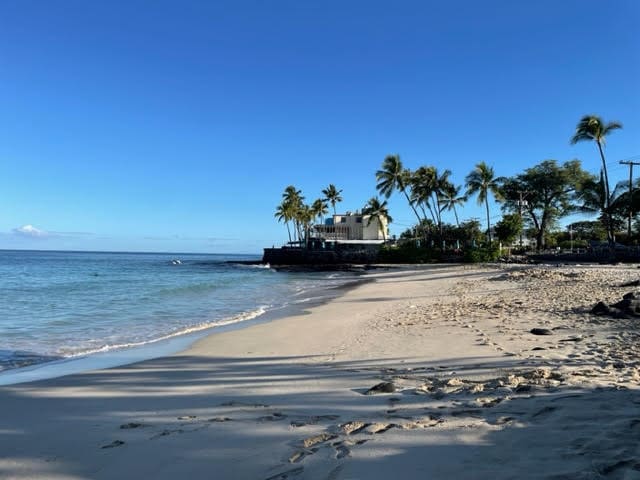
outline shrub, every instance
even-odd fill
[[[496,245],[494,245],[490,248],[487,246],[467,248],[465,249],[464,254],[463,261],[466,263],[476,263],[491,262],[495,261],[499,258],[500,254],[499,247]]]

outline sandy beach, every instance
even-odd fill
[[[31,383],[0,387],[0,479],[176,479],[374,479],[393,478],[478,479],[542,478],[551,479],[640,478],[640,319],[597,316],[589,312],[598,301],[614,303],[639,287],[619,287],[624,283],[640,279],[637,266],[515,266],[485,267],[446,265],[372,271],[365,281],[329,302],[289,317],[235,331],[211,335],[179,354],[126,366]]]

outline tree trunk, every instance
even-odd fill
[[[456,208],[454,203],[453,208],[456,221],[456,224],[459,229],[460,226]]]
[[[290,245],[292,240],[291,237],[291,233],[288,220],[285,222],[287,229],[289,241],[289,243]]]
[[[406,198],[414,213],[418,220],[418,224],[420,225],[421,224],[421,220],[419,215],[413,204],[410,199],[404,188],[403,187],[402,191]]]
[[[416,217],[418,220],[418,227],[422,230],[425,241],[426,243],[426,235],[423,228],[422,227],[422,222],[419,215],[417,211],[406,192],[405,188],[402,188],[402,192],[403,192]]]
[[[436,199],[436,207],[437,211],[438,225],[440,237],[442,237],[443,233],[442,223],[441,216],[442,211],[441,210],[440,200],[439,199],[437,193],[433,193]]]
[[[491,249],[492,244],[491,229],[490,220],[489,209],[488,196],[488,192],[485,196],[486,213],[487,217],[487,231],[489,242],[489,246]]]
[[[545,226],[544,221],[542,221],[539,228],[537,233],[536,236],[537,245],[536,246],[537,250],[541,250],[546,246],[545,243],[544,236],[545,230]]]
[[[605,202],[606,212],[603,212],[607,223],[607,232],[608,242],[611,248],[613,248],[614,238],[613,223],[611,218],[610,207],[610,192],[609,187],[608,174],[606,166],[606,162],[602,147],[600,140],[596,140],[596,141],[601,158],[603,168],[605,188]]]

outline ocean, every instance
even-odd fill
[[[302,306],[335,294],[335,288],[353,280],[353,274],[337,273],[305,273],[279,272],[261,265],[249,265],[229,262],[259,260],[258,256],[204,254],[111,253],[35,251],[0,251],[0,377],[16,369],[110,352],[118,352],[163,342],[198,332],[215,333],[216,329],[231,325],[241,326],[292,306]]]

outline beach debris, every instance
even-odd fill
[[[125,444],[125,442],[121,440],[115,440],[109,444],[105,445],[102,446],[101,449],[105,449],[117,447],[121,446]]]
[[[363,394],[366,395],[372,395],[384,393],[392,393],[396,392],[396,386],[391,382],[382,382],[372,387]]]
[[[550,330],[545,328],[534,328],[530,330],[530,334],[531,333],[535,335],[551,335],[554,333]]]

